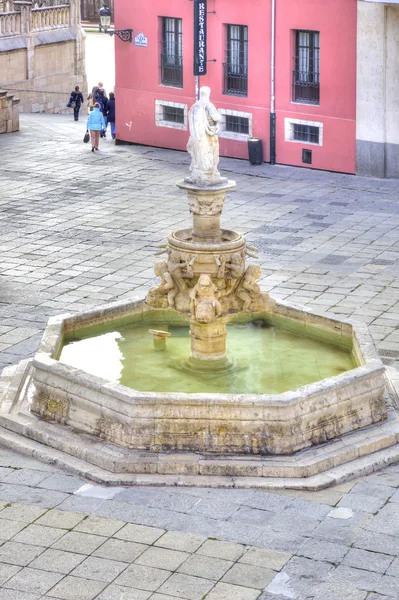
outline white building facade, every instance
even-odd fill
[[[357,52],[357,174],[378,177],[399,178],[399,0],[358,0]]]

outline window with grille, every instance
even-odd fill
[[[183,67],[182,44],[182,19],[174,18],[162,17],[162,37],[161,60],[161,84],[179,87],[183,87]]]
[[[248,27],[241,25],[226,25],[226,61],[223,65],[224,73],[224,85],[223,94],[242,96],[247,96],[248,90]]]
[[[293,139],[297,141],[301,141],[315,144],[319,144],[320,131],[318,127],[307,125],[297,124],[293,124]]]
[[[244,117],[235,116],[226,114],[225,117],[225,125],[224,130],[230,132],[248,135],[249,133],[249,119]]]
[[[320,98],[320,36],[319,32],[313,31],[301,31],[297,30],[295,33],[295,67],[293,73],[293,101],[298,103],[319,104]]]
[[[163,120],[168,121],[173,123],[177,123],[184,124],[184,119],[185,115],[183,110],[185,109],[172,106],[163,105],[162,109],[163,113]]]

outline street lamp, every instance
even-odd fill
[[[99,14],[100,19],[99,30],[111,36],[116,35],[121,41],[126,42],[132,42],[132,37],[133,29],[113,30],[109,30],[111,23],[111,11],[109,7],[104,3],[103,7],[100,9]]]

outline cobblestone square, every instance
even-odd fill
[[[399,465],[393,465],[371,475],[319,492],[165,488],[110,489],[108,496],[100,486],[91,485],[58,469],[0,447],[0,600],[80,599],[117,600],[207,599],[212,600],[284,600],[387,600],[399,598]],[[21,132],[0,137],[0,368],[33,356],[49,316],[143,294],[155,280],[152,268],[156,254],[170,230],[189,226],[190,219],[184,196],[174,185],[187,172],[188,158],[184,153],[137,146],[114,146],[108,138],[102,141],[100,152],[94,156],[83,143],[84,122],[74,123],[69,116],[21,115]],[[224,225],[245,233],[250,244],[258,247],[263,274],[261,285],[275,297],[367,322],[385,365],[399,367],[399,210],[397,181],[371,179],[279,166],[252,167],[245,161],[221,159],[222,174],[237,181],[237,191],[229,196],[224,215]]]

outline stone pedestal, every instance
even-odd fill
[[[220,219],[227,191],[235,189],[236,185],[235,181],[229,181],[225,178],[221,178],[221,184],[204,187],[199,187],[186,181],[176,183],[178,187],[187,191],[189,208],[193,218],[192,241],[203,241],[222,242],[222,234],[220,226]]]
[[[212,323],[199,323],[195,321],[191,321],[190,329],[191,343],[191,352],[190,357],[203,360],[218,360],[223,359],[226,355],[226,322],[223,318]]]

